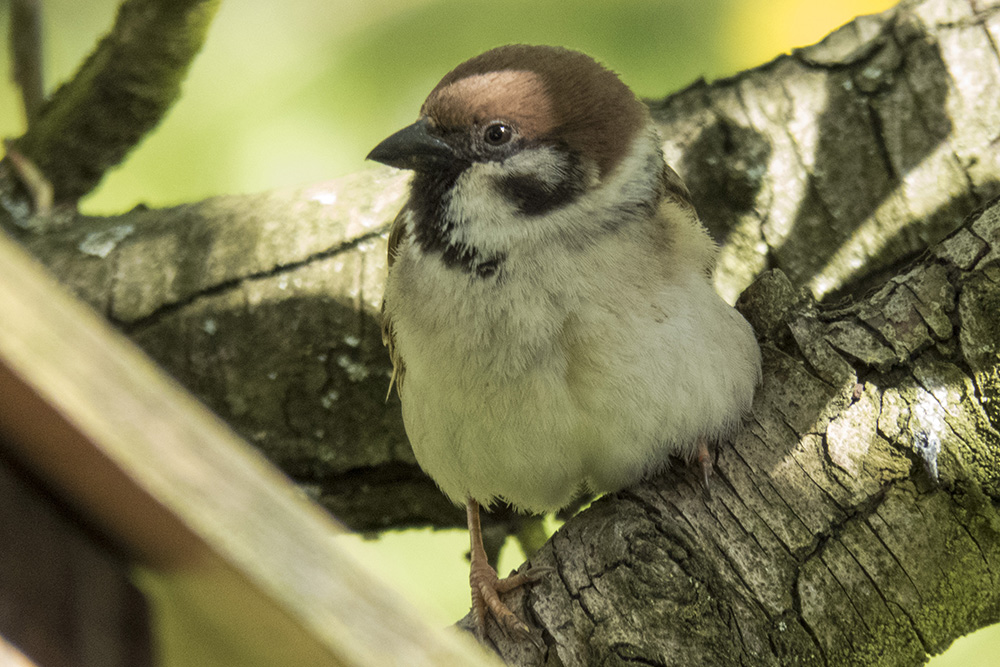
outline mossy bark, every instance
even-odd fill
[[[53,189],[55,202],[72,205],[96,186],[108,169],[120,163],[148,132],[157,125],[180,94],[182,82],[192,61],[200,50],[220,0],[127,0],[121,4],[114,27],[98,44],[73,77],[58,88],[34,115],[28,132],[11,142],[11,146],[28,158],[47,178]],[[6,193],[5,208],[23,217],[28,210],[25,191]]]

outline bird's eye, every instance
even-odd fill
[[[483,136],[486,143],[492,146],[498,146],[507,143],[513,137],[513,131],[510,126],[500,123],[495,123],[488,126],[485,131]]]

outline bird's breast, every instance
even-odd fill
[[[568,503],[583,484],[595,491],[614,490],[632,482],[673,454],[691,451],[699,437],[718,437],[729,432],[749,405],[759,373],[759,355],[750,326],[715,294],[701,265],[685,266],[683,257],[698,256],[697,245],[681,249],[685,236],[677,235],[671,249],[686,252],[668,263],[652,250],[619,234],[616,241],[575,254],[538,252],[530,262],[511,253],[499,277],[485,279],[452,269],[410,246],[399,254],[386,286],[386,309],[392,319],[396,347],[407,368],[401,392],[406,430],[419,463],[456,503],[470,496],[486,504],[499,496],[528,511],[554,509]],[[710,243],[703,234],[690,235],[689,244]]]

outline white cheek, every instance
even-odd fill
[[[623,202],[648,202],[657,193],[659,170],[649,168],[651,158],[655,156],[662,163],[658,134],[651,124],[647,131],[638,136],[622,162],[603,183],[599,181],[595,165],[584,165],[586,182],[583,194],[568,204],[539,215],[524,215],[515,204],[497,189],[498,180],[507,177],[525,175],[555,185],[564,181],[569,166],[561,152],[551,148],[536,148],[523,151],[503,162],[474,163],[459,177],[446,203],[446,215],[455,222],[449,241],[463,247],[474,247],[487,256],[503,254],[509,257],[524,249],[529,253],[549,244],[576,244],[607,227],[607,222],[622,223]]]
[[[473,163],[459,178],[447,202],[447,214],[453,220],[457,221],[450,240],[459,245],[474,246],[487,254],[505,253],[521,243],[535,243],[543,241],[550,228],[545,216],[526,216],[519,210],[517,205],[499,191],[498,186],[500,179],[524,175],[557,187],[565,180],[568,166],[566,157],[552,148],[544,147],[523,151],[502,162]],[[588,185],[596,181],[596,173],[588,175]]]
[[[460,176],[447,201],[446,215],[457,222],[452,229],[450,241],[460,246],[474,246],[486,255],[505,253],[523,234],[523,216],[519,216],[515,205],[497,191],[496,180],[510,172],[499,163],[475,163]]]
[[[524,151],[515,155],[503,163],[503,172],[508,175],[529,175],[543,182],[555,186],[563,182],[566,176],[566,171],[571,167],[568,163],[568,158],[558,151],[548,147],[544,147]]]

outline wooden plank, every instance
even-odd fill
[[[10,643],[0,634],[0,665],[4,665],[4,667],[43,667],[31,660]]]
[[[7,237],[0,236],[0,430],[14,446],[12,454],[147,566],[145,578],[175,612],[215,624],[235,652],[252,645],[245,658],[257,664],[430,665],[475,665],[500,664],[468,637],[428,625],[408,603],[337,545],[334,539],[341,529],[281,474],[94,313],[62,291],[50,276]]]

